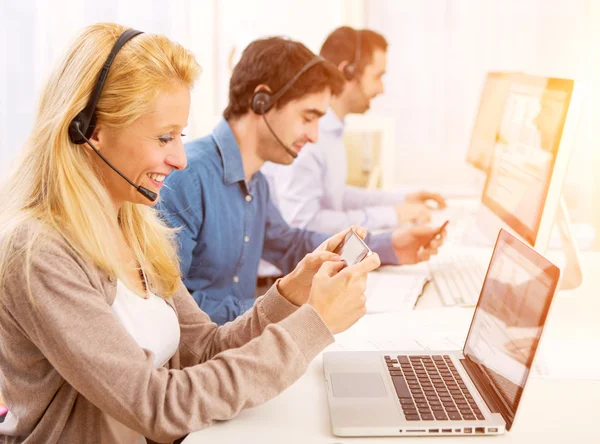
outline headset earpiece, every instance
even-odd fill
[[[342,71],[344,76],[348,81],[352,81],[355,78],[358,64],[360,60],[361,54],[361,37],[360,30],[355,30],[355,51],[354,58],[351,63],[345,66]]]
[[[303,74],[310,68],[318,63],[326,61],[321,56],[316,56],[306,64],[278,91],[274,94],[272,94],[268,91],[264,89],[260,89],[253,94],[250,105],[253,112],[259,115],[265,115],[273,106],[284,94],[288,90],[289,90],[298,79]]]
[[[71,142],[79,145],[85,143],[85,141],[82,136],[83,131],[81,129],[83,125],[80,119],[79,113],[75,118],[70,124],[68,130],[68,134]]]
[[[346,65],[343,69],[343,73],[345,77],[348,81],[352,81],[354,78],[356,70],[354,63]]]
[[[271,93],[263,89],[260,89],[253,94],[252,99],[251,105],[252,111],[258,115],[263,115],[267,113],[273,106],[272,97]]]
[[[94,114],[90,119],[85,113],[84,110],[77,115],[70,124],[68,131],[69,137],[71,141],[76,144],[82,144],[86,143],[86,139],[91,138],[96,126],[96,119]]]

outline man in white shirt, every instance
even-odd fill
[[[321,56],[333,62],[343,73],[346,81],[342,93],[332,98],[331,105],[326,115],[320,119],[319,126],[320,137],[317,142],[306,145],[294,163],[290,165],[267,164],[261,169],[269,181],[272,197],[286,220],[292,226],[329,233],[335,233],[352,224],[359,224],[371,230],[388,228],[408,223],[424,223],[429,221],[432,205],[441,208],[445,207],[445,200],[438,194],[423,191],[406,195],[378,190],[368,190],[346,184],[347,170],[346,150],[343,143],[344,117],[351,113],[365,113],[369,108],[371,99],[384,92],[382,78],[386,71],[387,57],[387,43],[383,36],[371,30],[356,30],[347,26],[336,29],[328,36],[321,49]]]

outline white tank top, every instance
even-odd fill
[[[117,289],[115,299],[111,308],[116,317],[126,330],[141,348],[150,351],[154,354],[154,364],[156,368],[164,366],[171,358],[178,348],[180,340],[180,329],[178,319],[174,311],[163,298],[150,293],[147,299],[142,298],[126,287],[121,281],[117,281]],[[145,438],[137,432],[127,427],[109,415],[104,415],[113,442],[132,444],[145,443]]]

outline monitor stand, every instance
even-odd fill
[[[564,260],[561,270],[561,277],[558,290],[571,290],[580,286],[583,280],[583,276],[577,243],[573,233],[570,218],[562,195],[557,207],[554,223],[562,242],[562,247],[561,249]],[[481,210],[477,213],[475,222],[476,228],[468,232],[468,234],[461,239],[461,243],[465,245],[487,247],[492,248],[492,241],[497,235],[499,228],[503,227],[513,234],[520,238],[518,234],[504,223],[486,207],[482,205]],[[542,254],[547,254],[551,250],[547,247],[539,250]]]
[[[561,196],[555,219],[555,225],[558,229],[563,244],[562,249],[565,259],[565,263],[561,270],[561,277],[559,283],[559,290],[571,290],[580,286],[583,280],[583,276],[578,248],[572,231],[570,219],[566,206]]]

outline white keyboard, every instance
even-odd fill
[[[475,210],[467,206],[450,206],[445,209],[431,212],[432,219],[429,225],[436,226],[441,226],[446,220],[450,221],[446,231],[447,235],[445,242],[460,243],[467,233],[473,231],[473,227],[475,226]]]
[[[433,282],[444,305],[449,306],[457,305],[466,306],[473,306],[477,303],[485,276],[487,266],[472,256],[467,254],[451,253],[453,254],[443,253],[439,255],[432,257],[429,264]]]
[[[454,244],[475,247],[493,247],[496,237],[484,232],[480,228],[480,223],[478,221],[478,212],[471,207],[465,206],[461,207],[457,206],[453,206],[442,210],[432,212],[432,219],[429,225],[436,226],[440,226],[445,220],[449,220],[450,222],[446,230],[447,234],[445,244]]]
[[[431,213],[431,225],[440,225],[447,220],[450,220],[451,224],[454,225],[465,219],[472,219],[475,213],[475,211],[470,208],[466,206],[450,206],[442,210],[436,210]]]

